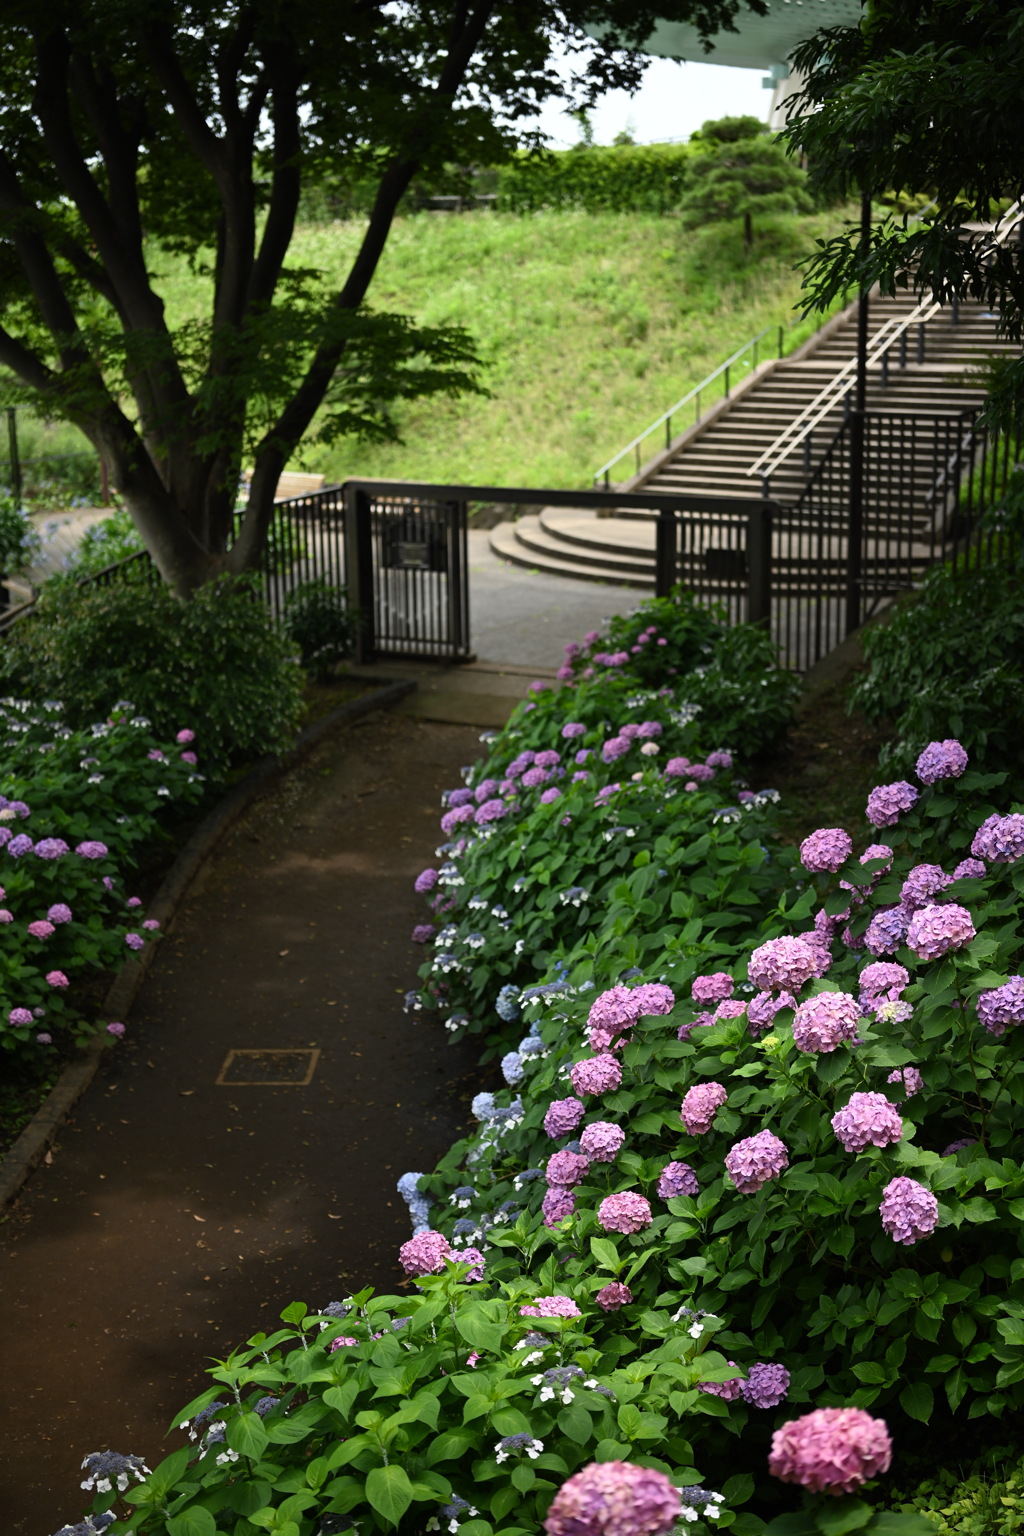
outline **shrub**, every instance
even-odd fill
[[[684,145],[659,145],[639,146],[583,146],[541,155],[520,154],[498,170],[498,206],[517,213],[535,212],[543,208],[576,208],[588,212],[667,212],[678,206],[688,183],[695,154]]]
[[[0,575],[19,569],[29,562],[41,545],[38,534],[13,496],[0,493]]]
[[[355,641],[355,619],[348,607],[346,588],[333,585],[321,578],[301,583],[289,591],[285,599],[283,615],[284,629],[298,648],[303,665],[318,681],[326,678],[337,664],[350,655]]]
[[[926,575],[921,593],[897,607],[889,624],[866,630],[863,645],[868,671],[851,689],[850,703],[876,722],[892,720],[892,736],[879,759],[882,772],[898,777],[908,769],[927,741],[950,734],[960,739],[980,769],[1008,774],[1003,801],[1024,793],[1024,773],[1021,768],[1019,722],[1024,716],[1024,604],[1019,573],[1007,566],[993,565],[957,572],[946,566],[936,567]]]
[[[959,1475],[946,1468],[940,1468],[933,1477],[922,1483],[910,1493],[894,1493],[888,1501],[889,1507],[903,1511],[918,1509],[939,1536],[1017,1536],[1024,1526],[1024,1470],[1018,1450],[992,1451],[966,1475]]]
[[[117,509],[105,518],[86,529],[78,546],[69,556],[64,570],[56,573],[49,578],[47,585],[52,590],[56,584],[74,582],[95,574],[143,549],[144,544],[127,509]],[[140,561],[140,579],[147,580],[148,574]]]
[[[285,746],[292,737],[301,709],[302,674],[289,640],[277,631],[252,579],[226,577],[202,587],[188,604],[179,603],[165,587],[124,584],[43,592],[35,614],[20,625],[5,643],[2,659],[9,691],[40,699],[61,699],[68,724],[79,728],[107,715],[118,698],[130,698],[163,738],[185,723],[197,733],[210,774],[221,777],[232,764]]]

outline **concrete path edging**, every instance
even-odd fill
[[[302,757],[336,726],[397,703],[418,688],[415,680],[378,679],[380,685],[361,697],[341,704],[300,732],[295,744],[286,754],[265,756],[219,801],[185,844],[162,882],[147,914],[166,929],[197,873],[227,831],[271,780]],[[109,1041],[102,1033],[91,1040],[82,1055],[68,1064],[39,1109],[0,1162],[0,1212],[15,1199],[32,1172],[43,1161],[65,1119],[95,1077]],[[121,1018],[129,1013],[158,946],[152,943],[121,966],[104,1001],[103,1010],[111,1018]]]

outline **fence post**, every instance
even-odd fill
[[[677,573],[677,526],[675,509],[660,508],[656,528],[655,575],[656,596],[660,598],[669,596],[676,581]]]
[[[375,649],[375,596],[373,588],[373,565],[372,532],[369,494],[350,482],[343,487],[344,510],[345,571],[349,605],[356,615],[356,662],[361,665],[373,660]]]
[[[771,616],[772,508],[771,504],[764,504],[748,513],[747,551],[748,573],[748,622],[769,625]]]
[[[23,483],[17,433],[16,408],[12,406],[7,408],[7,417],[11,489],[19,507],[22,501]]]

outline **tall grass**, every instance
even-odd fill
[[[490,211],[464,214],[422,213],[397,219],[368,298],[374,308],[410,314],[425,325],[456,321],[471,329],[485,363],[483,381],[491,396],[400,404],[396,415],[403,442],[380,446],[350,440],[329,448],[308,443],[290,465],[340,480],[354,476],[564,487],[584,486],[600,464],[762,327],[792,320],[800,303],[800,278],[793,265],[849,214],[836,210],[811,217],[776,216],[759,222],[752,251],[744,250],[740,222],[684,231],[672,216],[549,211],[523,216]],[[327,281],[342,281],[364,228],[353,221],[300,227],[291,247],[290,266],[318,269]],[[173,322],[206,312],[209,286],[182,267],[165,266],[159,285]]]

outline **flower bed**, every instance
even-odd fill
[[[762,1513],[772,1512],[764,1471],[807,1489],[811,1504],[775,1523],[779,1535],[930,1529],[912,1516],[881,1515],[855,1494],[890,1466],[890,1434],[869,1408],[928,1421],[936,1382],[951,1406],[993,1415],[1018,1402],[1019,1132],[1015,1076],[1017,917],[1024,843],[1016,822],[988,815],[992,780],[969,772],[948,742],[923,760],[918,784],[890,786],[871,801],[881,843],[855,851],[846,832],[824,828],[796,851],[779,847],[771,830],[772,798],[736,781],[729,742],[701,740],[702,719],[671,694],[642,688],[624,665],[524,705],[444,807],[442,865],[416,882],[432,905],[432,956],[406,1006],[440,1012],[450,1033],[481,1032],[507,1084],[473,1101],[479,1127],[431,1174],[402,1176],[415,1230],[398,1257],[414,1291],[287,1308],[280,1331],[257,1336],[210,1372],[216,1383],[177,1416],[191,1438],[156,1468],[106,1467],[90,1517],[99,1530],[122,1493],[126,1508],[110,1532],[326,1536],[352,1526],[484,1536],[643,1536],[716,1524],[747,1536],[764,1528],[748,1503],[758,1474]]]

